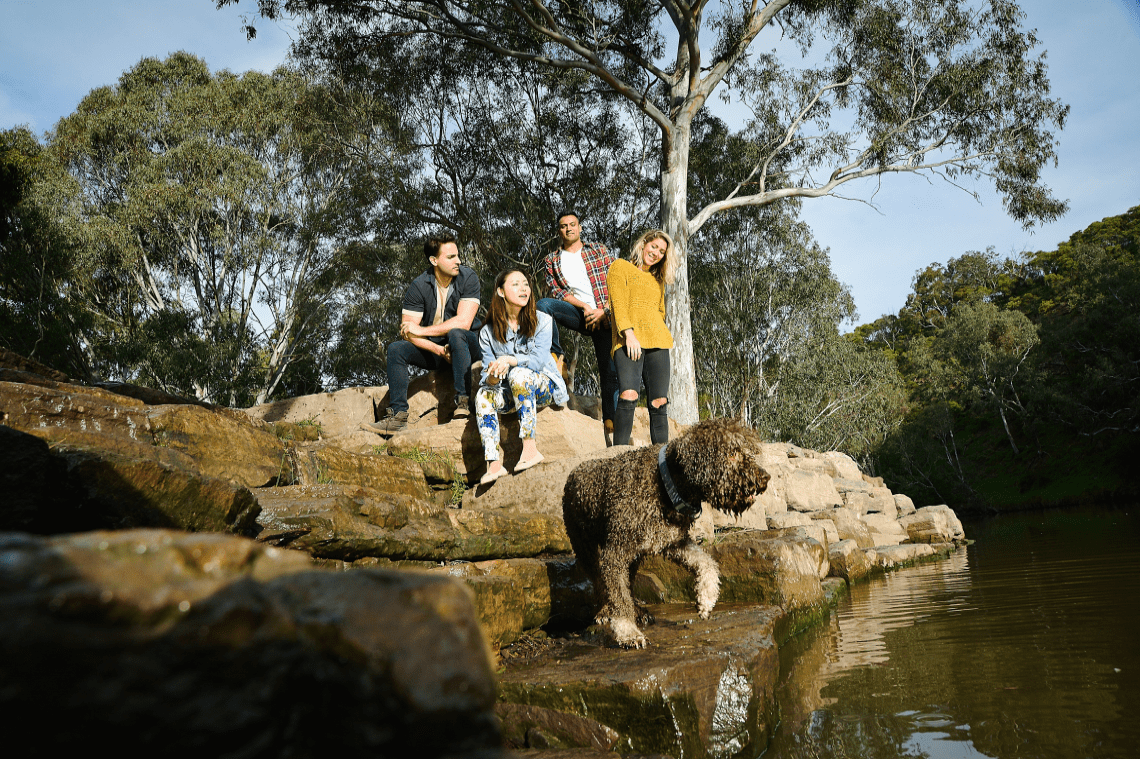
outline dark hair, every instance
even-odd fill
[[[557,214],[555,218],[555,223],[557,227],[562,218],[569,216],[573,216],[580,223],[580,217],[577,212],[571,209],[566,209]]]
[[[508,327],[508,317],[505,299],[499,295],[498,290],[503,287],[506,279],[510,274],[517,272],[523,275],[531,289],[531,296],[526,305],[520,311],[518,319],[518,333],[531,338],[535,335],[538,323],[533,283],[527,273],[518,269],[510,269],[502,271],[496,276],[491,297],[489,312],[489,319],[495,339],[501,343],[506,341]]]
[[[451,231],[442,230],[432,234],[425,240],[423,249],[425,258],[429,260],[433,257],[438,257],[441,246],[447,243],[458,243],[455,236]]]

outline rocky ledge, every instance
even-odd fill
[[[574,563],[561,514],[561,490],[570,471],[581,461],[607,454],[598,420],[570,408],[539,413],[539,440],[547,462],[522,474],[473,489],[483,465],[474,422],[440,415],[450,402],[429,374],[413,383],[411,429],[388,442],[358,428],[385,409],[386,388],[354,388],[241,410],[223,409],[124,384],[84,385],[23,358],[0,351],[0,478],[7,496],[0,504],[1,699],[16,732],[61,751],[113,736],[119,744],[249,756],[309,756],[329,752],[391,756],[452,757],[753,756],[765,745],[775,716],[775,652],[784,639],[825,614],[851,581],[953,552],[965,537],[953,511],[942,504],[918,508],[838,452],[820,453],[785,444],[764,444],[761,463],[772,477],[767,492],[736,521],[707,509],[697,527],[722,569],[721,601],[708,621],[695,618],[691,576],[659,557],[644,561],[634,592],[655,613],[648,650],[624,651],[608,647],[591,625],[593,591]],[[503,424],[507,466],[518,456],[517,427]],[[647,418],[641,417],[634,438],[647,438]]]

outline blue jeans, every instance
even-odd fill
[[[422,349],[405,340],[397,340],[387,346],[387,369],[390,407],[396,414],[408,410],[407,396],[409,380],[408,364],[427,370],[439,370],[448,366],[448,362],[441,357]],[[456,395],[470,395],[470,379],[469,372],[472,362],[472,356],[481,357],[478,334],[478,324],[474,323],[474,330],[453,329],[446,335],[451,356],[450,366],[452,370]]]
[[[610,354],[611,342],[611,330],[608,326],[587,329],[583,312],[566,301],[550,298],[543,298],[538,301],[537,310],[552,316],[557,324],[589,337],[593,342],[600,378],[600,390],[603,420],[614,420],[618,391],[617,370]],[[556,328],[552,340],[552,352],[558,355],[564,354]]]

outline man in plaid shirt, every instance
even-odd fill
[[[611,355],[611,337],[607,272],[615,258],[602,244],[581,241],[581,226],[576,212],[564,212],[557,217],[561,249],[552,251],[546,257],[546,281],[550,296],[537,301],[537,309],[552,316],[558,324],[590,337],[594,345],[600,377],[602,412],[607,446],[612,444],[613,421],[618,385],[616,368]],[[561,359],[563,353],[556,329],[552,342],[552,352]]]

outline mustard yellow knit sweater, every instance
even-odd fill
[[[612,264],[606,276],[612,315],[611,323],[613,345],[611,349],[611,355],[625,345],[621,335],[626,330],[632,328],[635,336],[643,349],[673,347],[673,338],[665,323],[664,288],[652,274],[643,271],[629,261],[620,258]]]

